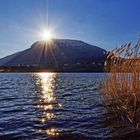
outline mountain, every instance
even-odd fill
[[[81,65],[102,63],[105,61],[106,57],[106,50],[103,49],[96,46],[91,45],[81,41],[76,40],[64,39],[52,39],[52,40],[48,42],[44,41],[45,40],[35,42],[30,48],[25,50],[0,59],[0,66],[18,66],[16,65],[28,66],[55,67],[78,64]]]

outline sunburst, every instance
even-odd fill
[[[52,39],[53,35],[51,31],[47,30],[43,30],[41,33],[41,36],[44,40],[49,41]]]

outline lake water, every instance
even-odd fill
[[[100,91],[100,87],[103,82],[105,78],[105,74],[101,73],[29,73],[25,74],[17,73],[12,74],[8,73],[6,74],[0,74],[0,140],[2,139],[6,140],[13,139],[18,139],[41,140],[45,139],[68,140],[109,139],[116,138],[121,135],[120,127],[114,127],[114,125],[107,121],[109,115],[104,106],[103,101],[104,94]]]

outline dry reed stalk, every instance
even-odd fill
[[[107,99],[112,100],[112,102],[116,105],[112,106],[112,109],[117,116],[124,122],[136,128],[140,128],[140,41],[138,41],[136,45],[133,48],[130,43],[123,45],[119,48],[117,48],[112,51],[108,53],[108,59],[106,63],[106,68],[110,73],[107,77],[105,82],[103,86],[103,90],[106,95]]]

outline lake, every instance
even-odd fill
[[[121,135],[122,131],[122,127],[118,126],[114,126],[115,122],[112,125],[112,121],[108,121],[109,114],[106,109],[103,102],[104,96],[100,89],[101,85],[105,79],[105,74],[101,73],[5,73],[0,74],[0,139],[18,139],[41,140],[46,139],[75,140],[106,139],[117,138]],[[131,131],[125,131],[124,136],[130,134]],[[123,132],[125,129],[123,127]]]

